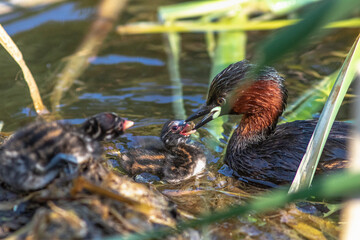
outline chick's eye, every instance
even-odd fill
[[[220,106],[221,105],[225,104],[226,101],[225,98],[219,98],[218,100],[217,98],[217,102]]]
[[[175,131],[178,129],[178,126],[173,126],[171,129]]]

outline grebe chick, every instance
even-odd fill
[[[101,157],[103,150],[102,146],[99,141],[113,139],[123,134],[125,130],[133,125],[132,121],[125,120],[112,113],[100,113],[88,119],[80,126],[76,126],[58,122],[35,122],[14,133],[10,138],[0,149],[0,180],[9,186],[12,190],[21,191],[30,191],[37,190],[44,187],[54,179],[63,168],[68,167],[71,172],[79,165],[91,159],[96,160]]]
[[[206,159],[204,152],[201,148],[188,142],[190,135],[196,131],[191,129],[196,125],[192,123],[188,124],[183,121],[176,120],[166,122],[162,129],[160,137],[161,141],[155,147],[155,144],[142,148],[131,149],[131,150],[122,156],[121,165],[130,175],[136,175],[142,173],[149,173],[157,176],[170,183],[178,183],[200,173],[205,169]]]
[[[206,104],[185,121],[190,121],[200,117],[206,115],[195,127],[196,129],[219,116],[230,114],[242,115],[241,121],[229,140],[224,161],[243,178],[255,183],[257,182],[263,185],[274,186],[292,181],[306,149],[317,122],[313,120],[297,121],[281,124],[276,128],[277,123],[286,105],[287,91],[284,85],[284,80],[273,67],[267,67],[262,68],[257,75],[252,70],[256,67],[245,60],[230,65],[216,76],[211,83],[207,98]],[[335,122],[330,133],[318,166],[318,172],[333,170],[344,168],[348,161],[346,154],[350,125],[343,122]]]

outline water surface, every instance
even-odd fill
[[[102,111],[112,111],[135,122],[135,126],[119,140],[114,142],[114,147],[122,151],[135,146],[149,138],[156,138],[159,134],[163,123],[177,115],[173,107],[172,102],[182,99],[187,116],[205,102],[211,65],[206,49],[204,35],[200,33],[191,33],[181,34],[182,46],[180,65],[182,97],[172,95],[173,90],[180,88],[171,83],[165,42],[162,34],[121,36],[113,32],[105,41],[97,57],[89,60],[90,64],[88,68],[65,94],[59,109],[59,117],[77,125],[87,117]],[[45,104],[50,107],[50,99],[55,79],[69,56],[74,53],[88,30],[93,18],[96,6],[94,1],[67,1],[48,6],[29,9],[19,9],[12,13],[0,17],[0,22],[12,37],[22,52],[24,57],[36,80]],[[313,40],[302,49],[289,54],[274,66],[286,77],[286,85],[289,90],[289,103],[294,100],[318,81],[321,76],[328,75],[340,66],[357,33],[353,30],[337,29],[321,40]],[[242,199],[241,194],[247,196],[257,189],[248,189],[246,193],[242,193],[243,183],[225,176],[227,171],[216,172],[222,167],[221,158],[231,126],[225,126],[226,131],[218,145],[209,149],[209,162],[211,172],[199,182],[193,181],[180,187],[189,190],[216,188],[239,193],[236,197],[229,193],[206,193],[205,201],[201,193],[195,192],[182,198],[177,198],[178,204],[195,214],[204,211],[202,201],[206,202],[208,210],[224,206]],[[36,119],[28,89],[19,68],[2,47],[0,53],[0,120],[4,121],[4,132],[14,131]],[[129,1],[129,5],[119,20],[118,24],[140,21],[156,20],[156,5],[168,4],[168,1]],[[247,58],[251,59],[257,43],[266,37],[270,32],[248,32]],[[347,98],[337,119],[342,120],[351,119],[349,108],[353,98]],[[211,136],[205,127],[195,139],[206,147]],[[262,236],[252,227],[250,219],[241,219],[245,233],[252,233],[256,236]],[[181,203],[188,203],[188,197],[194,202],[194,209]],[[165,185],[158,187],[165,191],[170,191],[174,187]],[[236,121],[239,117],[231,117],[231,121]],[[233,228],[232,222],[228,222],[229,228]]]

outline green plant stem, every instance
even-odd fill
[[[177,33],[168,33],[165,37],[167,42],[168,68],[169,73],[172,87],[172,95],[173,99],[172,102],[173,114],[176,119],[185,119],[186,115],[185,110],[183,98],[183,85],[181,81],[180,68],[179,59],[181,58],[179,57],[181,50],[181,36]]]
[[[228,32],[220,32],[218,35],[218,39],[216,47],[214,52],[211,58],[212,62],[212,66],[209,81],[209,86],[216,75],[229,65],[233,63],[241,60],[245,58],[246,54],[246,50],[247,36],[246,32],[242,31],[230,31]],[[217,140],[221,138],[224,131],[223,124],[228,121],[228,116],[224,116],[224,117],[216,119],[208,124],[208,129],[209,133],[213,135]],[[243,15],[239,12],[236,17],[231,19],[227,19],[226,23],[241,25],[247,21],[247,16]],[[209,141],[211,147],[214,145],[214,142]],[[209,139],[205,140],[208,141]]]
[[[235,31],[233,30],[246,31],[271,30],[282,28],[296,23],[300,20],[271,20],[273,21],[259,22],[246,22],[240,25],[236,24],[213,23],[209,23],[205,24],[201,22],[193,21],[177,21],[170,24],[166,24],[150,23],[146,22],[142,23],[135,23],[116,27],[119,34],[144,34],[155,33],[178,32],[195,32],[218,31]],[[355,28],[360,27],[360,18],[352,18],[354,19],[349,19],[330,23],[324,26],[324,28]]]
[[[89,59],[97,55],[105,39],[111,30],[112,30],[115,23],[120,14],[125,8],[127,0],[118,1],[116,0],[101,0],[97,12],[97,16],[95,20],[92,24],[88,32],[83,41],[75,53],[70,57],[61,73],[58,76],[56,80],[56,85],[51,95],[51,99],[52,109],[55,110],[60,106],[60,102],[64,93],[68,90],[87,68],[90,63]]]

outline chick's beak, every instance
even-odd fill
[[[213,107],[215,106],[208,106],[204,105],[206,106],[201,107],[198,111],[185,120],[186,122],[196,119],[205,115],[205,117],[197,124],[196,124],[194,128],[195,130],[201,127],[207,123],[213,120],[219,116],[221,111],[221,107],[219,106]]]
[[[195,125],[193,122],[187,122],[189,123],[184,122],[186,123],[181,126],[183,126],[183,130],[180,133],[181,135],[186,136],[190,136],[190,135],[195,133],[197,131],[194,129]]]
[[[123,126],[123,130],[125,130],[133,126],[134,124],[134,122],[129,120],[124,120]]]

